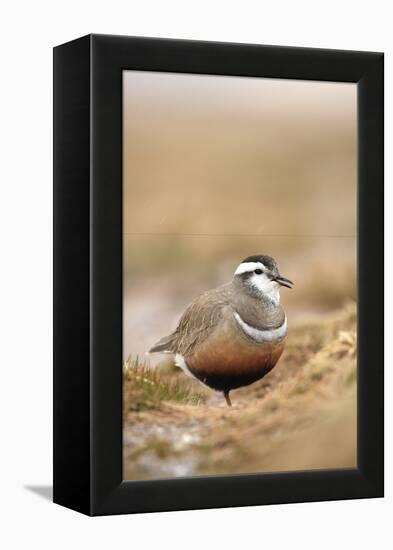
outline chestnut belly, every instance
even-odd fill
[[[255,343],[237,330],[233,330],[233,327],[225,327],[231,329],[217,333],[207,340],[196,350],[185,358],[188,368],[194,376],[207,385],[215,390],[224,391],[233,389],[248,385],[262,378],[275,366],[283,351],[284,346],[282,341],[276,342]]]

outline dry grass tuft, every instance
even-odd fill
[[[199,405],[205,401],[205,396],[201,393],[194,392],[190,385],[181,377],[174,375],[175,370],[171,372],[170,369],[161,370],[151,367],[148,360],[141,361],[138,356],[133,360],[130,356],[123,364],[123,381],[124,409],[126,414],[129,412],[157,408],[161,402],[170,401],[183,404]]]

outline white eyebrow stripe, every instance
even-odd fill
[[[259,343],[275,341],[284,338],[287,332],[287,320],[286,315],[283,323],[280,327],[273,329],[265,330],[261,330],[251,326],[244,321],[238,313],[235,310],[233,313],[236,320],[239,325],[243,331],[255,341]]]
[[[263,263],[259,262],[245,262],[240,264],[239,265],[235,271],[235,275],[238,275],[243,273],[250,272],[254,271],[256,269],[260,269],[266,272],[266,268]]]

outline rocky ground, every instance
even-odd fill
[[[125,479],[148,479],[168,477],[327,468],[350,467],[356,465],[356,310],[353,302],[322,320],[302,323],[289,331],[285,352],[276,367],[261,381],[231,393],[233,408],[227,407],[222,396],[187,377],[169,362],[163,363],[154,369],[137,358],[127,360],[124,365],[124,461],[123,470]]]

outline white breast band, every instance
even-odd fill
[[[245,333],[251,338],[255,341],[259,343],[267,342],[278,341],[285,337],[287,330],[287,320],[285,315],[283,324],[279,327],[274,329],[261,330],[251,326],[244,321],[235,310],[234,316],[238,324]]]

